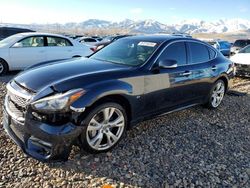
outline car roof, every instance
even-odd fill
[[[34,35],[38,36],[42,35],[49,36],[60,37],[69,38],[67,37],[62,35],[49,33],[35,32],[24,32],[26,33],[20,33],[15,35],[18,36],[25,37],[32,36],[36,36]]]
[[[170,35],[164,34],[159,34],[154,35],[140,35],[127,37],[124,39],[131,39],[142,40],[142,41],[144,40],[158,43],[162,43],[167,41],[176,39],[181,40],[183,39],[184,40],[197,41],[202,42],[202,41],[195,39],[187,37],[171,35],[170,33]]]

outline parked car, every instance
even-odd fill
[[[230,55],[231,42],[230,44],[228,41],[218,40],[211,40],[213,41],[208,41],[208,43],[218,50],[225,56],[229,57]]]
[[[70,152],[72,144],[78,143],[81,148],[91,153],[106,152],[115,146],[121,139],[127,128],[141,121],[161,114],[183,109],[200,104],[205,104],[210,108],[217,108],[221,103],[225,93],[230,86],[231,79],[234,75],[233,63],[208,44],[194,39],[171,36],[135,36],[121,39],[111,44],[87,58],[75,59],[52,64],[48,66],[42,66],[34,67],[20,74],[7,84],[7,93],[4,105],[4,125],[5,129],[18,145],[29,155],[41,161],[66,160]]]
[[[2,40],[12,35],[20,33],[29,32],[35,32],[35,31],[28,29],[23,28],[7,27],[0,27],[0,40]]]
[[[82,37],[78,39],[79,42],[85,44],[94,45],[101,40],[98,38],[84,37]]]
[[[232,46],[231,47],[230,51],[230,55],[233,55],[239,52],[239,50],[243,48],[248,45],[250,45],[250,39],[239,39],[241,40],[236,40]]]
[[[247,46],[239,51],[238,53],[230,57],[230,60],[234,62],[235,63],[236,71],[236,75],[243,76],[250,76],[250,45]]]
[[[95,47],[91,49],[93,50],[91,51],[95,51],[94,52],[99,50],[113,42],[119,39],[126,37],[133,36],[131,35],[117,35],[115,36],[108,36],[102,39],[101,41],[94,44]]]
[[[41,62],[54,60],[59,59],[63,59],[75,57],[81,57],[88,56],[94,52],[90,49],[92,46],[80,44],[72,39],[59,35],[52,34],[38,33],[33,33],[22,33],[11,36],[1,41],[0,42],[0,75],[12,70],[22,70],[30,66]]]
[[[174,33],[171,35],[176,36],[183,37],[192,38],[192,36],[186,33]]]

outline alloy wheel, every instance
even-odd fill
[[[125,124],[125,118],[122,112],[118,108],[112,107],[107,107],[103,109],[102,109],[95,114],[90,121],[87,128],[86,135],[87,141],[90,147],[94,149],[95,150],[101,151],[102,150],[106,150],[110,148],[116,144],[122,135],[124,130]]]
[[[4,71],[4,67],[2,63],[0,61],[0,74]]]
[[[223,82],[218,82],[215,86],[214,91],[213,89],[211,103],[214,108],[218,107],[220,104],[224,96],[225,92],[225,86]]]

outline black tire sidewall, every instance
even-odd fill
[[[3,67],[4,68],[2,72],[0,72],[0,76],[1,76],[7,73],[8,69],[8,66],[6,62],[2,59],[0,59],[0,63]]]
[[[117,103],[111,102],[107,102],[95,107],[94,108],[90,110],[89,114],[85,117],[81,124],[82,124],[83,128],[83,131],[79,137],[80,148],[90,153],[94,153],[92,154],[106,152],[110,150],[116,146],[124,136],[127,129],[128,119],[127,120],[127,115],[125,110],[122,106]],[[123,114],[125,120],[125,124],[122,135],[121,136],[117,142],[111,147],[105,150],[96,150],[94,149],[88,144],[86,136],[87,130],[88,125],[90,121],[96,113],[105,108],[107,108],[108,107],[113,107],[119,109]]]
[[[220,79],[221,80],[217,80],[214,84],[211,90],[209,95],[209,99],[207,105],[209,108],[214,109],[218,108],[221,104],[221,103],[216,107],[215,108],[212,104],[212,95],[214,90],[218,83],[222,83],[224,85],[225,91],[226,89],[225,82],[224,81]],[[224,99],[224,95],[223,97],[222,101]],[[225,96],[225,93],[224,94]]]

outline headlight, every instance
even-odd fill
[[[66,111],[68,110],[70,105],[83,95],[86,92],[82,89],[78,89],[74,90],[71,90],[65,93],[58,94],[41,99],[31,104],[33,108],[39,111],[48,112],[62,111]]]

